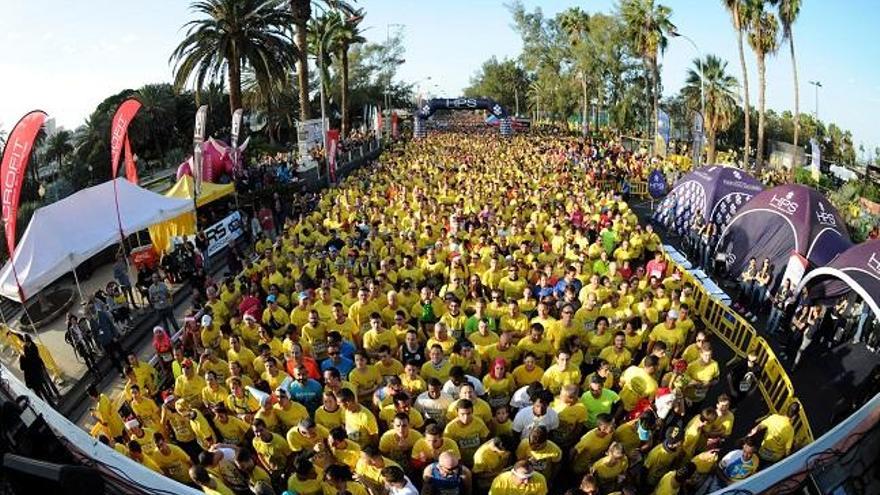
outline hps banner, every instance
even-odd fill
[[[206,125],[208,106],[203,104],[197,111],[195,119],[194,132],[194,151],[192,172],[195,197],[197,197],[200,192],[201,187],[202,175],[203,155],[202,144],[204,142],[206,131]]]

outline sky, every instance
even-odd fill
[[[65,128],[77,128],[102,99],[121,90],[172,79],[169,55],[183,35],[182,25],[193,18],[186,0],[152,0],[148,2],[98,0],[0,0],[0,103],[0,127],[8,132],[25,112],[41,108]],[[406,44],[405,63],[400,67],[399,78],[435,95],[457,97],[483,62],[493,55],[500,59],[517,57],[522,45],[503,0],[358,0],[367,13],[364,24],[368,41],[383,41],[389,32],[402,34]],[[835,2],[828,0],[805,0],[794,31],[799,72],[801,112],[815,112],[815,90],[808,81],[820,80],[818,117],[852,130],[856,147],[862,143],[868,151],[880,145],[880,128],[875,121],[880,110],[880,36],[874,24],[880,13],[880,2],[869,0]],[[680,32],[694,40],[702,53],[712,53],[729,62],[728,71],[741,79],[735,35],[720,0],[663,0],[673,11],[672,20]],[[794,109],[794,90],[787,42],[767,63],[767,107],[780,111]],[[662,78],[665,94],[677,93],[697,52],[686,40],[672,39],[662,59]],[[548,17],[570,6],[578,6],[588,12],[609,12],[615,8],[616,0],[525,0],[528,10],[539,6]],[[746,46],[752,104],[757,106],[757,72],[752,54]]]

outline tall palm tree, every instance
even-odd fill
[[[327,98],[331,95],[330,86],[330,68],[332,64],[332,56],[337,53],[343,24],[342,17],[334,12],[325,14],[311,20],[309,25],[308,42],[309,54],[318,59],[319,81],[323,89],[321,93],[322,101],[322,108],[326,108],[328,103]]]
[[[668,41],[667,34],[676,29],[670,19],[672,11],[669,7],[660,4],[656,4],[654,0],[621,0],[620,10],[625,26],[626,35],[636,53],[641,56],[651,80],[651,93],[653,113],[651,118],[653,122],[653,129],[655,137],[659,132],[659,122],[657,117],[659,108],[659,77],[658,56],[665,51]]]
[[[778,49],[778,34],[779,26],[776,17],[764,9],[766,5],[765,0],[753,0],[755,4],[749,18],[748,31],[748,40],[756,57],[759,81],[758,106],[758,126],[756,160],[756,167],[760,171],[763,166],[765,113],[766,67],[766,57],[775,53]]]
[[[794,39],[793,34],[793,26],[799,15],[801,7],[801,0],[780,0],[778,7],[779,20],[782,28],[782,41],[787,40],[789,44],[793,75],[794,93],[794,128],[793,145],[798,146],[799,130],[799,95],[798,74]]]
[[[547,92],[547,85],[542,79],[536,79],[530,83],[527,93],[529,104],[532,108],[535,116],[536,125],[541,116],[541,109],[542,111],[541,100]]]
[[[750,103],[748,77],[748,72],[745,57],[743,38],[747,28],[744,21],[747,18],[751,0],[722,0],[725,6],[730,13],[733,25],[737,35],[738,50],[742,74],[742,78],[744,118],[744,163],[747,164],[750,154]]]
[[[590,24],[590,19],[589,15],[578,7],[572,7],[561,13],[559,19],[560,26],[567,36],[570,45],[574,48],[584,45],[588,39]],[[582,123],[586,121],[588,110],[587,88],[588,84],[588,69],[584,60],[580,58],[581,66],[579,69],[581,86],[583,99],[582,116]]]
[[[308,56],[308,23],[312,16],[312,2],[315,1],[319,7],[324,6],[350,14],[354,10],[350,2],[342,0],[323,0],[319,2],[315,0],[289,0],[290,10],[295,33],[296,57],[296,69],[298,80],[298,93],[300,109],[300,120],[304,121],[310,119],[309,104],[309,79]]]
[[[66,156],[73,152],[74,148],[73,143],[73,133],[65,129],[61,129],[47,139],[45,154],[48,159],[56,161],[60,168],[63,161]]]
[[[737,102],[737,92],[739,84],[735,77],[727,73],[727,62],[716,56],[709,54],[705,58],[701,65],[699,59],[694,59],[692,68],[688,69],[685,85],[682,89],[682,94],[691,108],[699,108],[701,100],[701,90],[705,101],[705,113],[704,117],[707,136],[707,158],[706,163],[712,164],[715,160],[717,132],[726,130],[732,123]]]
[[[364,13],[363,9],[358,9],[349,16],[343,19],[341,28],[340,28],[336,39],[337,43],[337,55],[341,65],[341,95],[340,102],[342,118],[342,125],[341,132],[342,136],[347,136],[351,128],[351,118],[349,106],[349,51],[352,46],[366,41],[359,26],[364,18]]]
[[[191,4],[192,11],[203,16],[184,25],[187,29],[187,34],[173,52],[170,58],[174,63],[175,78],[174,85],[179,90],[193,77],[196,89],[202,88],[205,82],[228,76],[230,114],[242,106],[241,85],[242,73],[245,65],[252,70],[262,86],[268,87],[273,79],[281,78],[296,61],[296,50],[288,33],[293,18],[288,10],[279,7],[282,0],[199,0]]]

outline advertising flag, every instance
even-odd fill
[[[194,184],[194,190],[195,196],[198,196],[201,188],[203,155],[202,157],[202,144],[205,138],[206,124],[208,105],[201,105],[197,111],[195,119],[194,132],[194,151],[192,173]]]
[[[126,171],[126,177],[128,181],[134,184],[138,184],[139,180],[136,166],[136,162],[132,153],[130,143],[127,135],[124,142],[125,153]]]
[[[391,122],[392,136],[394,140],[398,139],[399,135],[399,128],[398,130],[399,122],[399,118],[396,112],[393,112],[391,116]]]
[[[239,158],[238,141],[240,136],[240,132],[243,113],[243,110],[239,108],[235,110],[232,117],[231,138],[231,150],[233,162],[233,170],[237,172],[240,167]]]
[[[818,140],[814,137],[810,139],[811,149],[811,171],[813,179],[818,182],[821,176],[821,171],[820,167],[821,159],[821,152]]]
[[[2,197],[2,217],[4,225],[8,252],[11,260],[15,249],[15,241],[17,218],[22,184],[35,140],[47,117],[43,111],[32,111],[24,116],[16,125],[9,135],[2,156],[2,166],[0,166],[0,174],[2,178],[0,185],[0,197]]]
[[[337,150],[340,132],[336,129],[327,130],[327,157],[328,171],[331,182],[336,182]]]
[[[117,177],[120,156],[124,148],[126,148],[126,165],[127,177],[131,182],[132,176],[129,172],[129,166],[133,167],[133,163],[130,164],[130,147],[128,141],[127,131],[130,123],[142,106],[140,102],[133,98],[129,98],[122,103],[118,108],[112,120],[110,131],[111,159],[111,178],[114,179]],[[136,173],[135,178],[134,182],[136,183]]]

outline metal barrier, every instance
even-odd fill
[[[703,321],[706,328],[716,335],[723,342],[740,358],[746,357],[749,352],[754,352],[758,359],[757,363],[762,370],[758,384],[763,400],[771,412],[784,414],[790,404],[799,401],[795,395],[794,389],[786,372],[766,340],[759,336],[749,322],[732,309],[708,294],[702,284],[687,271],[678,265],[667,255],[670,266],[679,270],[683,275],[683,280],[695,287],[693,312]],[[799,416],[793,423],[795,431],[795,446],[799,448],[815,440],[803,407],[801,407]]]

